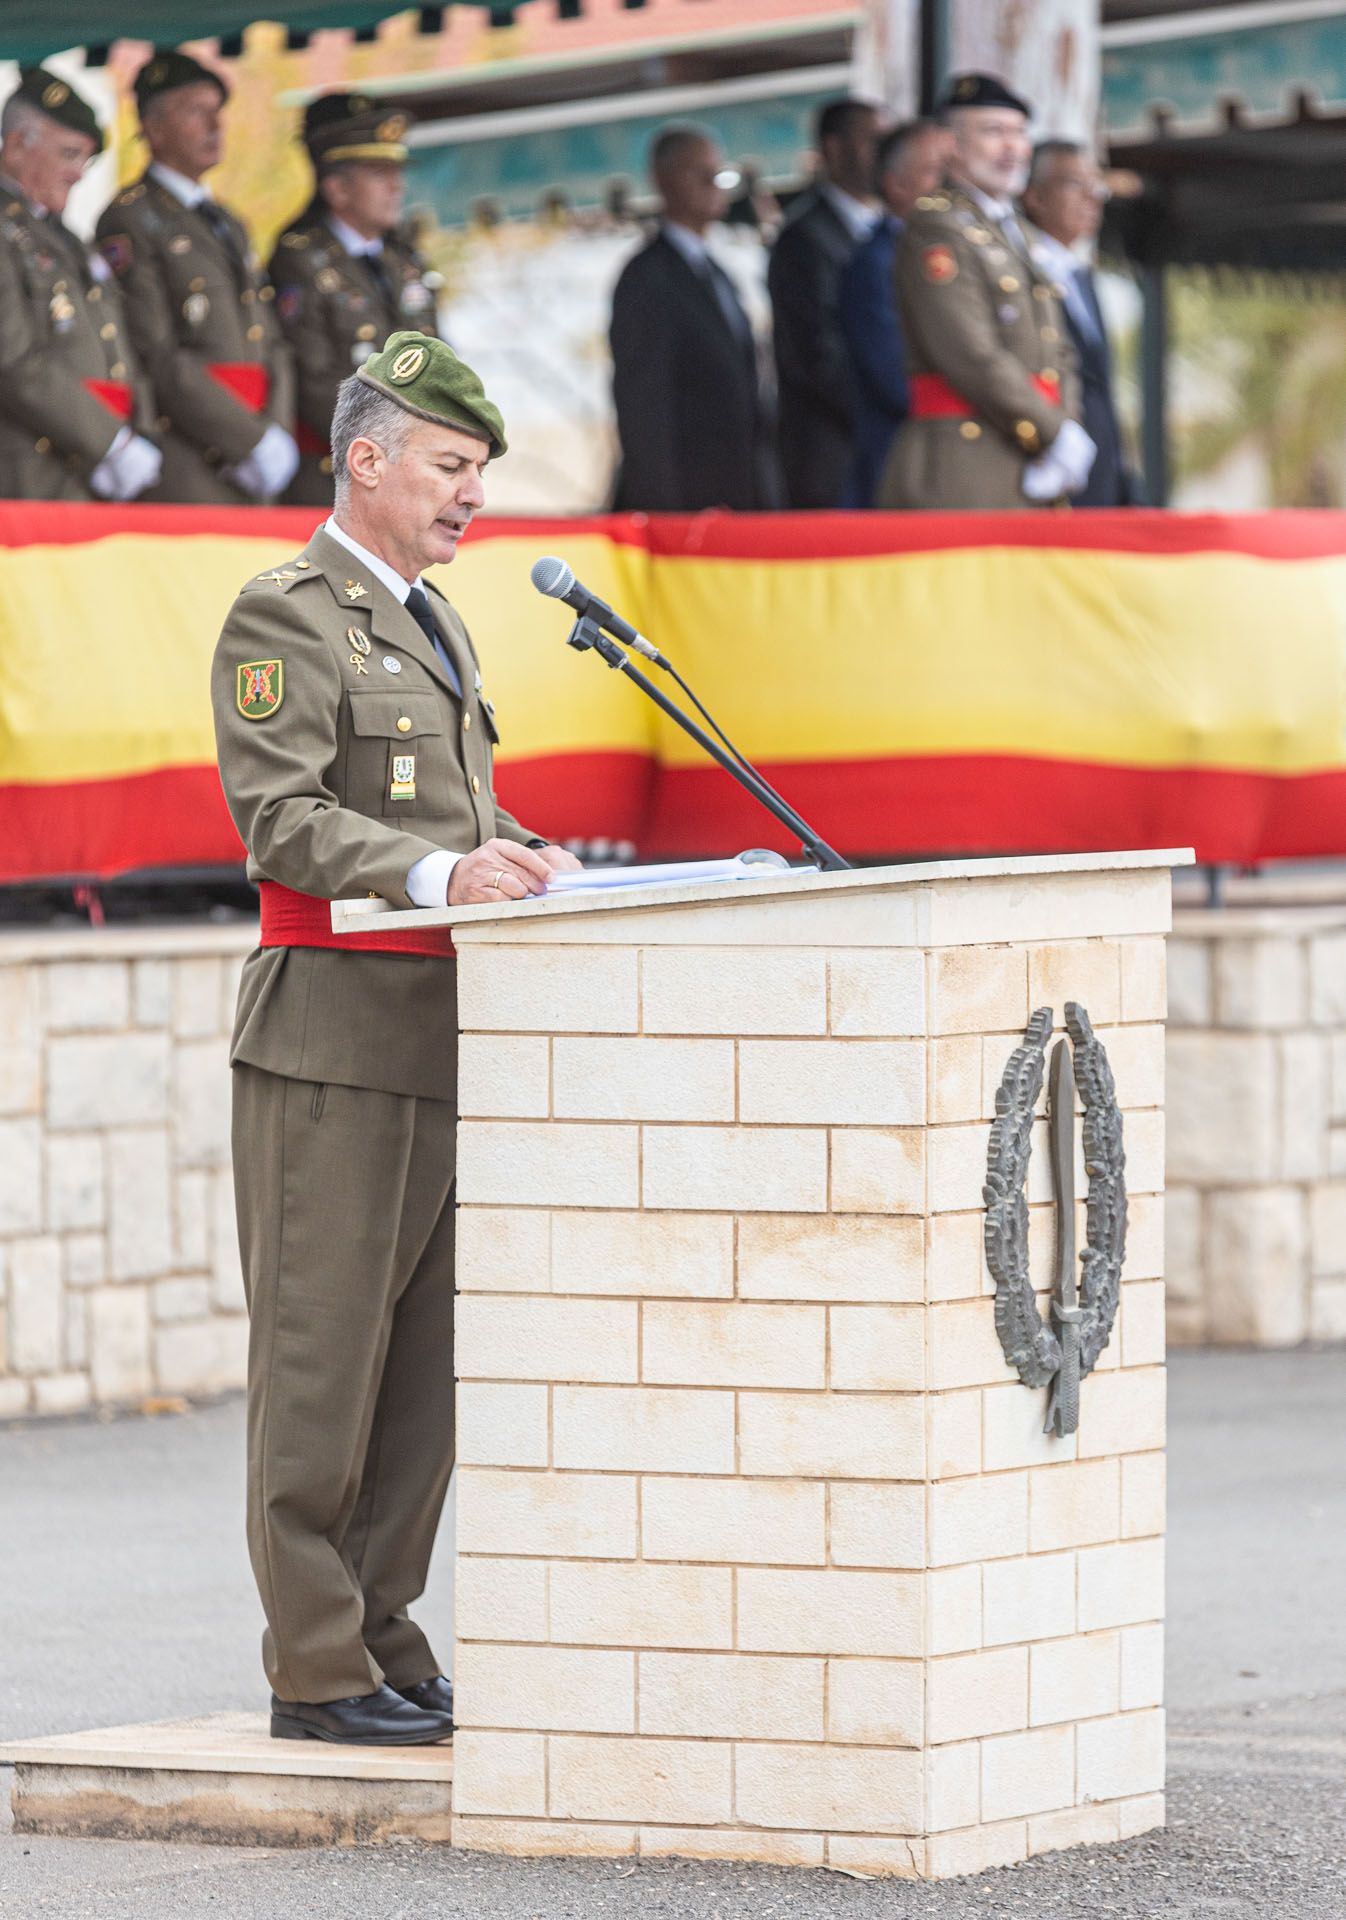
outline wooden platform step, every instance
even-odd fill
[[[451,1836],[452,1746],[380,1748],[272,1740],[265,1714],[223,1713],[189,1719],[92,1730],[0,1746],[0,1761],[16,1768],[11,1798],[15,1830],[22,1833],[209,1842],[266,1846],[349,1845],[409,1838],[448,1843]]]

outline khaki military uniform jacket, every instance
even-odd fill
[[[0,496],[36,500],[90,501],[89,478],[124,424],[144,433],[153,426],[148,397],[137,367],[117,286],[97,278],[84,245],[56,217],[39,215],[8,183],[0,180]],[[111,386],[129,389],[130,413],[120,412]],[[112,383],[101,397],[93,382]]]
[[[272,288],[253,257],[242,222],[227,214],[229,241],[223,240],[200,209],[186,207],[149,173],[116,197],[98,221],[97,239],[123,290],[133,342],[152,383],[165,464],[155,498],[178,502],[239,504],[248,498],[225,478],[224,470],[245,458],[273,420],[289,429],[294,408],[291,357],[274,312]]]
[[[973,198],[952,186],[918,201],[897,248],[895,278],[913,412],[898,432],[879,486],[877,505],[892,508],[1007,510],[1028,507],[1021,481],[1027,462],[1051,445],[1065,417],[1078,417],[1079,395],[1074,353],[1053,283],[993,225]],[[921,381],[934,375],[962,402],[938,417],[922,417]],[[1060,400],[1049,398],[1035,382],[1035,376],[1055,389]]]
[[[319,220],[283,233],[269,266],[280,321],[294,352],[300,467],[285,497],[290,504],[327,505],[332,497],[329,434],[339,386],[398,329],[437,333],[434,293],[426,280],[426,265],[404,238],[390,235],[384,242],[378,273],[370,259],[351,256],[327,223]]]
[[[245,585],[226,619],[214,660],[212,687],[220,773],[231,814],[248,851],[248,874],[325,900],[378,894],[401,908],[411,906],[405,883],[412,865],[438,847],[465,853],[494,836],[525,844],[537,838],[497,804],[493,788],[494,719],[466,628],[446,600],[430,587],[431,606],[463,688],[461,699],[413,616],[347,550],[319,529],[302,554]],[[231,1059],[297,1078],[447,1100],[455,1097],[456,1017],[451,960],[300,947],[260,947],[245,962]],[[241,668],[270,667],[270,701],[249,699]]]

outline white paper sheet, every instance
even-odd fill
[[[616,867],[553,874],[548,881],[547,894],[555,894],[624,889],[640,885],[694,884],[764,878],[778,881],[792,871],[766,864],[748,863],[737,857],[717,860]]]

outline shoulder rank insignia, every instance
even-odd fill
[[[937,245],[924,248],[921,258],[922,269],[926,279],[933,284],[942,285],[951,282],[957,275],[959,270],[957,260],[952,250],[948,246]]]
[[[278,586],[295,577],[293,570],[278,568],[272,571],[262,574],[256,577],[262,581],[269,581]]]
[[[240,664],[237,669],[236,703],[241,716],[250,721],[265,720],[280,709],[284,693],[283,661],[277,658]]]
[[[352,602],[366,595],[368,590],[361,582],[353,580],[347,580],[344,589],[347,598]]]

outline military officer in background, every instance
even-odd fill
[[[342,93],[318,97],[306,111],[303,137],[317,177],[312,202],[281,236],[269,267],[281,323],[295,352],[299,469],[286,497],[293,504],[328,505],[333,495],[328,434],[340,383],[398,330],[414,329],[437,335],[433,277],[401,228],[408,116],[376,107],[365,95]]]
[[[242,222],[216,202],[201,177],[219,162],[222,150],[221,112],[228,96],[224,80],[187,54],[157,51],[135,76],[134,91],[151,160],[143,177],[116,196],[97,224],[98,241],[123,290],[133,341],[152,383],[165,464],[157,498],[178,502],[230,504],[272,500],[285,491],[299,458],[291,432],[292,374],[290,357],[273,310],[273,291],[252,254]]]
[[[105,265],[61,221],[70,192],[104,140],[91,106],[67,83],[43,67],[26,69],[0,115],[0,496],[37,500],[131,500],[158,481],[161,453],[147,436],[152,415],[128,337],[120,298]]]
[[[241,1250],[250,1311],[248,1521],[251,1556],[268,1622],[263,1653],[272,1688],[272,1736],[379,1744],[435,1743],[452,1731],[452,1688],[407,1606],[421,1594],[453,1457],[454,1164],[456,1108],[456,968],[444,929],[337,938],[329,927],[332,898],[380,896],[394,906],[510,902],[544,891],[550,873],[579,863],[506,813],[493,793],[494,716],[465,625],[421,570],[450,561],[479,506],[486,462],[506,449],[503,424],[476,377],[442,342],[402,330],[341,384],[331,430],[335,466],[334,513],[303,550],[245,585],[227,618],[216,651],[212,686],[221,780],[261,895],[261,943],[244,964],[233,1043],[233,1155]]]
[[[952,81],[940,112],[955,139],[944,188],[917,200],[896,258],[895,280],[908,356],[910,413],[893,442],[876,501],[883,507],[998,510],[1058,504],[1086,483],[1095,445],[1077,419],[1080,402],[1075,360],[1055,287],[1034,263],[1013,206],[1030,160],[1028,105],[992,76],[968,73]]]

